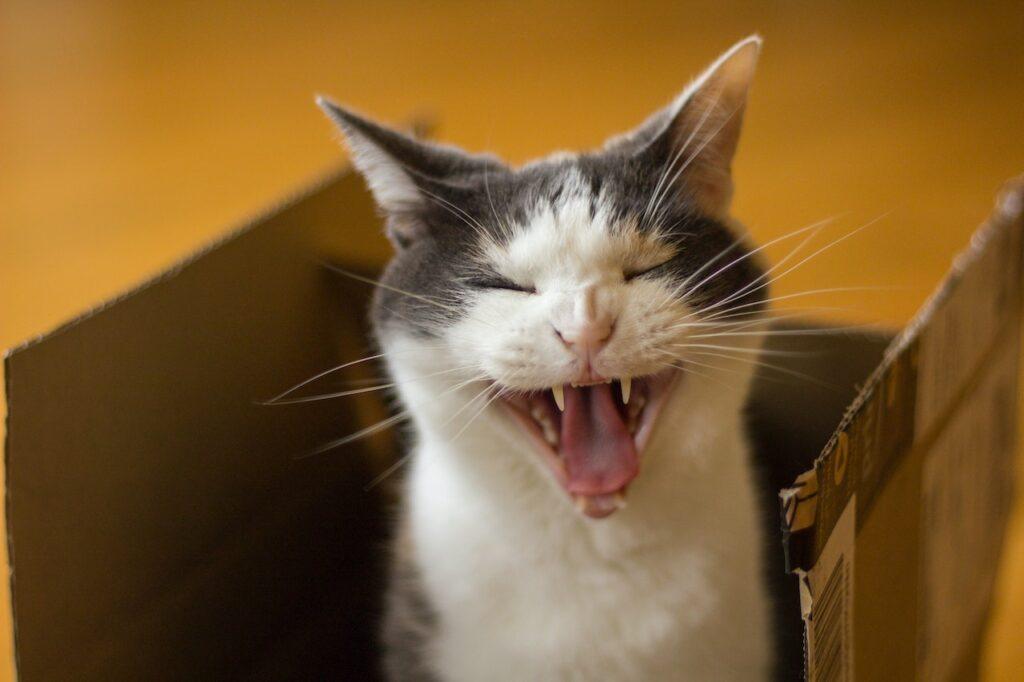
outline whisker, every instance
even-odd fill
[[[684,286],[692,292],[698,291],[706,284],[729,269],[769,247],[779,242],[812,230],[818,230],[822,225],[827,224],[835,219],[835,217],[829,217],[775,238],[739,256],[703,279],[697,284],[690,287],[689,282],[693,276],[693,274],[684,281]]]
[[[700,145],[686,160],[682,166],[676,171],[666,186],[666,190],[662,193],[667,196],[667,188],[672,187],[681,175],[686,169],[700,154],[708,144],[710,144],[731,120],[740,109],[742,107],[736,107],[729,113],[721,123]],[[662,201],[659,199],[659,208]]]
[[[854,308],[839,306],[798,306],[785,308],[785,314],[778,311],[767,311],[763,313],[749,310],[732,313],[725,311],[719,311],[720,313],[703,320],[697,315],[689,316],[669,327],[668,330],[696,327],[729,328],[736,325],[751,326],[755,324],[762,324],[769,325],[773,323],[794,319],[806,319],[808,315],[820,313],[854,313],[858,311]],[[701,321],[691,321],[692,317]]]
[[[484,404],[479,408],[452,438],[452,441],[457,440],[469,427],[496,399],[502,395],[503,390],[499,387],[495,392],[494,395],[485,400]],[[490,389],[498,385],[492,385],[487,388]]]
[[[411,450],[399,458],[364,487],[364,492],[368,492],[380,484],[407,463],[412,456],[413,452]],[[474,402],[481,395],[477,393],[477,396],[470,400],[467,404]],[[461,385],[464,385],[472,382],[465,382]]]
[[[888,212],[871,220],[859,227],[841,236],[821,247],[778,275],[750,291],[744,293],[752,293],[771,285],[827,250],[852,237],[885,218],[890,213]],[[705,309],[705,312],[736,299],[740,294],[738,292],[720,302]],[[783,259],[783,263],[787,259]]]
[[[369,436],[386,429],[399,422],[411,416],[411,410],[406,409],[380,421],[346,436],[333,440],[309,452],[294,456],[297,460],[307,458],[353,442]],[[444,396],[473,382],[482,379],[482,375],[457,384],[443,391],[438,397]]]
[[[348,362],[342,364],[323,371],[299,383],[274,397],[262,402],[262,404],[274,403],[288,395],[322,378],[355,365],[385,357],[386,353],[379,353],[374,355],[369,356]]]
[[[740,390],[738,386],[729,383],[720,378],[709,375],[708,373],[697,370],[691,367],[686,367],[672,363],[666,363],[666,366],[707,379],[716,383],[732,391]],[[676,357],[677,361],[692,363],[692,360]]]
[[[461,312],[455,307],[441,303],[431,298],[410,292],[404,290],[351,272],[331,263],[323,262],[324,266],[335,272],[342,274],[356,280],[406,296],[440,308],[453,313]]]
[[[493,246],[499,245],[495,239],[478,220],[462,208],[431,192],[420,187],[421,191],[464,223],[480,238],[481,242]],[[485,184],[488,179],[485,172]],[[498,219],[496,213],[494,218]],[[489,195],[489,186],[487,189]],[[491,204],[493,210],[493,201]]]
[[[760,337],[783,336],[810,336],[836,334],[845,334],[851,332],[871,330],[870,325],[847,325],[843,326],[775,330],[753,331],[748,332],[736,331],[715,332],[703,334],[696,334],[688,335],[687,339],[700,339],[720,337],[734,337],[753,336]]]
[[[306,396],[289,399],[281,399],[262,403],[263,405],[274,406],[299,404],[326,400],[367,393],[392,388],[416,381],[438,376],[466,370],[476,365],[466,365],[418,376],[404,381],[390,382],[371,386],[340,391],[311,396]]]
[[[787,261],[793,257],[820,233],[834,218],[818,222],[816,228],[812,230],[792,249],[779,261],[773,265],[755,279],[745,285],[737,291],[711,306],[703,310],[705,311],[724,305],[750,292],[751,288],[766,280],[771,284],[771,273],[784,266]]]
[[[503,233],[507,235],[510,231],[507,224],[498,215],[489,186],[489,168],[485,167],[484,172],[484,183],[485,191],[491,211],[497,227],[502,230]]]
[[[411,450],[400,457],[366,485],[363,489],[364,492],[370,492],[377,486],[406,464],[413,454]]]
[[[823,381],[816,377],[785,367],[759,360],[746,357],[731,355],[704,350],[698,350],[694,351],[688,351],[696,354],[722,358],[734,361],[738,361],[778,372],[802,379],[831,390],[838,390],[837,386]]]
[[[717,314],[731,313],[738,310],[750,308],[756,306],[762,306],[781,301],[796,298],[813,295],[818,295],[828,293],[838,293],[872,291],[891,291],[894,287],[880,286],[859,286],[857,287],[835,287],[809,290],[786,295],[782,295],[744,304],[741,304],[727,308],[705,319],[707,321],[718,319]]]
[[[481,223],[462,208],[450,202],[444,198],[423,188],[419,188],[421,192],[428,196],[444,208],[460,219],[468,226],[482,236],[486,235],[486,230]]]
[[[815,353],[800,351],[787,351],[771,349],[751,348],[702,343],[681,343],[672,345],[679,348],[693,348],[718,350],[758,356],[765,355],[784,357],[806,357]]]
[[[441,426],[445,427],[452,423],[461,413],[465,411],[467,407],[474,403],[492,387],[490,384],[486,386],[469,400],[460,408],[449,417]],[[468,382],[467,384],[473,382]]]
[[[303,459],[323,453],[369,436],[386,429],[410,416],[410,411],[404,410],[396,414],[346,436],[333,440],[306,453],[296,456],[295,459]]]
[[[694,129],[670,161],[665,167],[641,217],[641,222],[647,221],[651,215],[657,211],[656,205],[658,208],[663,200],[660,196],[664,182],[686,150],[701,130],[708,117],[717,105],[721,95],[720,90],[709,103]]]

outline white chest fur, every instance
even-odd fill
[[[429,656],[443,680],[765,680],[770,666],[767,601],[763,581],[761,533],[737,405],[690,402],[686,394],[701,387],[683,385],[674,395],[645,456],[644,471],[631,487],[628,507],[603,520],[589,520],[574,512],[567,497],[516,441],[500,413],[485,413],[452,442],[448,430],[435,428],[446,401],[422,383],[402,392],[413,408],[420,436],[410,475],[407,508],[415,556],[428,598],[439,617],[439,631]]]

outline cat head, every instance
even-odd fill
[[[752,324],[764,308],[763,274],[728,214],[733,188],[731,169],[761,40],[753,36],[732,47],[672,102],[629,133],[615,137],[598,151],[555,155],[514,169],[490,155],[469,154],[453,147],[421,141],[368,120],[323,98],[318,102],[343,131],[353,158],[382,212],[396,253],[381,279],[372,311],[376,332],[386,351],[394,339],[420,339],[425,345],[445,350],[452,368],[463,368],[496,396],[491,409],[507,411],[581,510],[594,518],[614,512],[639,469],[639,460],[660,411],[687,361],[687,336],[729,325]],[[698,365],[707,357],[689,356]]]

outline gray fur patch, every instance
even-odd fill
[[[611,206],[616,220],[638,220],[640,230],[660,229],[677,248],[677,256],[651,275],[681,282],[735,243],[737,236],[717,219],[701,214],[683,193],[671,192],[665,197],[656,216],[644,214],[670,155],[671,148],[659,149],[649,149],[647,154],[665,159],[659,164],[614,150],[533,164],[517,170],[487,171],[461,175],[458,186],[434,186],[445,195],[433,194],[415,218],[423,225],[422,236],[398,251],[380,279],[388,288],[377,289],[372,312],[378,335],[396,325],[418,336],[436,336],[440,328],[460,318],[463,301],[475,276],[479,275],[479,265],[472,256],[483,232],[500,243],[507,238],[503,225],[524,221],[541,204],[555,206],[566,198],[568,179],[582,178],[594,211],[598,200]],[[689,292],[692,299],[709,305],[734,294],[763,272],[752,257],[743,259],[702,284],[699,290]],[[709,274],[746,254],[746,249],[739,244],[715,266],[704,271]],[[733,301],[736,306],[764,299],[765,287]],[[760,306],[750,306],[750,312],[758,312]]]
[[[422,589],[419,572],[414,563],[408,533],[402,531],[394,543],[394,553],[386,599],[382,636],[385,651],[383,662],[385,677],[392,682],[437,682],[437,678],[430,668],[429,648],[436,635],[437,625],[436,615],[431,608]]]

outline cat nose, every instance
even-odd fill
[[[555,332],[564,345],[583,359],[591,358],[595,356],[606,346],[614,328],[614,323],[608,317],[598,320],[590,321],[561,328],[555,326]]]
[[[599,308],[596,287],[590,286],[581,291],[574,302],[572,316],[559,325],[555,325],[555,332],[563,344],[582,359],[587,360],[594,357],[606,346],[614,328],[615,318]]]

